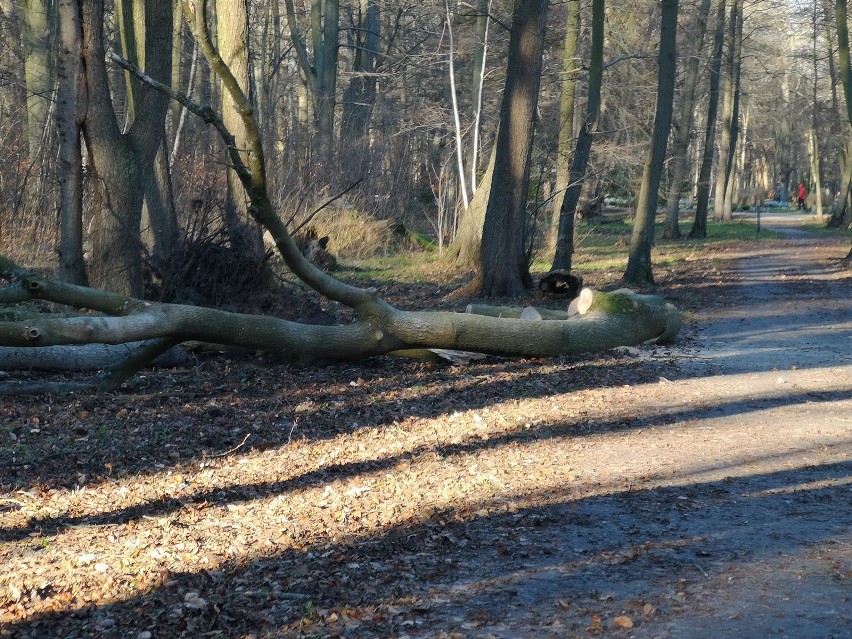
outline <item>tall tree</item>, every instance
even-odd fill
[[[819,142],[819,65],[821,53],[818,40],[820,34],[818,16],[818,6],[815,0],[812,9],[812,63],[813,75],[811,103],[811,126],[808,136],[808,147],[812,178],[814,183],[814,190],[816,213],[820,220],[823,220],[822,164]]]
[[[712,0],[701,0],[693,31],[688,64],[680,96],[680,107],[678,117],[673,126],[673,148],[671,164],[671,178],[667,195],[667,212],[663,237],[668,238],[681,238],[679,223],[679,201],[687,173],[689,143],[693,127],[693,114],[695,110],[695,98],[701,54],[703,50],[708,18]]]
[[[580,36],[580,0],[570,0],[566,3],[567,9],[567,17],[563,53],[563,75],[561,85],[559,117],[559,125],[556,160],[555,195],[553,199],[554,226],[553,241],[556,242],[562,205],[566,191],[570,183],[570,172],[572,155],[571,146],[574,136],[574,118],[578,73],[578,63],[577,54]]]
[[[658,65],[657,101],[651,143],[647,155],[637,201],[637,205],[631,238],[627,268],[624,277],[625,282],[640,286],[654,283],[652,270],[651,253],[654,237],[654,226],[660,184],[668,139],[671,127],[676,68],[676,42],[678,7],[678,0],[662,0]]]
[[[716,24],[714,30],[713,46],[710,63],[707,116],[702,157],[697,180],[697,197],[694,222],[689,234],[689,238],[705,238],[707,233],[707,222],[709,205],[710,183],[715,142],[716,121],[717,117],[720,79],[725,26],[726,0],[716,0]]]
[[[104,0],[80,0],[83,42],[83,57],[88,104],[82,129],[89,155],[89,164],[95,177],[95,213],[90,281],[98,287],[139,296],[142,291],[142,275],[140,253],[140,225],[143,197],[142,176],[151,171],[153,159],[162,140],[160,127],[167,109],[167,100],[159,93],[147,87],[142,89],[133,121],[126,133],[122,133],[112,103],[105,61],[104,34]],[[146,0],[144,18],[146,71],[154,78],[169,79],[171,67],[171,45],[172,3],[168,0]]]
[[[155,262],[163,264],[172,257],[179,239],[179,231],[172,190],[170,170],[167,159],[165,121],[156,123],[160,139],[151,170],[142,174],[142,181],[144,194],[142,216],[142,238]],[[145,7],[143,3],[126,0],[118,0],[115,5],[116,13],[120,27],[119,32],[122,54],[125,59],[134,60],[142,68],[146,67],[145,34]],[[127,119],[132,122],[136,116],[136,108],[141,103],[143,86],[132,78],[129,73],[125,73],[126,91]]]
[[[737,177],[741,175],[737,170],[737,152],[738,144],[745,150],[745,141],[740,142],[740,114],[742,65],[743,27],[744,20],[743,1],[739,0],[740,6],[736,21],[733,46],[733,63],[732,74],[733,78],[732,97],[733,106],[730,124],[730,141],[728,167],[728,173],[724,197],[724,205],[722,209],[720,219],[733,220],[734,199],[737,194],[737,185],[742,181]]]
[[[58,0],[58,23],[59,43],[57,64],[58,72],[57,104],[56,115],[59,140],[60,222],[59,264],[59,276],[62,281],[73,284],[88,285],[83,253],[83,196],[81,130],[86,104],[86,96],[82,72],[82,34],[80,18],[80,8],[76,0]]]
[[[568,182],[564,196],[559,209],[559,218],[555,254],[551,270],[571,270],[572,263],[576,209],[581,194],[587,166],[591,154],[592,142],[598,126],[601,104],[605,10],[605,0],[593,0],[592,6],[591,37],[586,112],[580,126],[568,176]]]
[[[360,0],[357,6],[352,49],[352,75],[343,95],[343,103],[341,148],[345,145],[345,168],[357,171],[359,176],[363,175],[369,154],[369,126],[376,100],[377,86],[377,72],[383,61],[380,48],[380,8],[377,0]]]
[[[490,21],[490,13],[492,0],[478,0],[476,22],[476,46],[473,53],[472,77],[471,88],[472,92],[471,105],[472,110],[471,141],[468,147],[468,154],[467,165],[470,176],[471,192],[475,194],[478,188],[478,177],[480,146],[480,137],[482,121],[483,93]]]
[[[847,4],[846,0],[836,0],[836,15],[838,35],[838,65],[846,102],[848,120],[852,125],[852,66],[850,66],[850,57]],[[852,227],[852,207],[846,206],[838,216],[838,225],[844,228]],[[852,262],[852,247],[845,258],[845,262]],[[847,163],[852,164],[848,159]]]
[[[52,0],[23,0],[23,34],[25,62],[25,72],[27,91],[27,136],[31,161],[35,161],[41,153],[54,79],[53,48],[52,44],[55,21],[54,17],[55,7]]]
[[[310,30],[313,53],[313,61],[309,58],[306,45],[299,28],[293,0],[285,0],[287,18],[293,44],[302,76],[306,84],[313,109],[317,147],[314,159],[315,166],[333,167],[334,163],[334,117],[336,104],[337,68],[339,41],[339,0],[311,0]]]
[[[497,141],[495,165],[484,223],[480,266],[478,276],[483,294],[490,296],[519,295],[531,284],[525,241],[526,214],[533,135],[540,81],[548,5],[548,0],[515,0],[513,12],[505,83]]]
[[[249,18],[247,0],[217,0],[216,15],[217,41],[219,53],[237,81],[242,92],[253,102],[251,88],[248,28]],[[262,256],[263,246],[261,229],[253,223],[249,216],[245,194],[234,169],[230,168],[227,173],[227,195],[224,209],[228,235],[233,249],[242,252]],[[221,111],[225,124],[234,136],[236,146],[246,156],[248,152],[246,143],[247,129],[243,118],[227,91],[221,91]]]
[[[729,188],[732,188],[732,176],[738,128],[738,80],[739,68],[738,63],[737,33],[742,33],[741,25],[742,0],[732,0],[728,27],[728,45],[725,58],[725,78],[723,108],[719,146],[717,176],[716,181],[714,218],[719,220],[732,218],[732,210],[727,210]]]

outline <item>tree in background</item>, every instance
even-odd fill
[[[151,260],[163,265],[172,258],[179,241],[179,231],[172,189],[170,170],[167,158],[165,122],[156,122],[158,129],[156,135],[160,138],[150,170],[142,174],[143,206],[141,223],[142,239]],[[126,59],[134,60],[143,68],[147,67],[145,45],[146,37],[145,4],[130,0],[118,0],[114,6],[119,26],[119,37],[122,54]],[[125,86],[126,120],[135,121],[137,107],[141,105],[143,86],[128,74],[124,74]]]
[[[252,100],[251,65],[248,34],[249,16],[247,0],[217,0],[216,19],[217,46],[220,54],[244,93]],[[234,169],[230,168],[227,173],[227,186],[224,210],[228,236],[233,250],[260,258],[264,251],[260,227],[252,222],[248,213],[246,196]],[[248,153],[246,126],[229,94],[222,91],[220,111],[227,127],[235,137],[235,143],[244,155]],[[203,26],[195,24],[195,29]]]
[[[58,76],[56,122],[59,140],[60,223],[59,260],[59,277],[61,281],[79,285],[88,285],[83,252],[83,173],[81,135],[87,101],[86,87],[82,70],[82,34],[79,3],[75,0],[58,0],[59,55],[57,60]]]
[[[569,185],[572,154],[572,143],[574,139],[574,127],[575,107],[579,70],[578,52],[580,37],[580,0],[570,0],[566,3],[567,9],[567,16],[562,60],[563,74],[561,85],[556,156],[556,172],[554,188],[553,207],[554,215],[552,224],[554,245],[556,244],[562,203]]]
[[[843,87],[847,111],[848,120],[852,126],[852,65],[850,65],[850,54],[848,24],[848,13],[846,0],[836,0],[836,15],[838,38],[838,68]],[[837,215],[839,219],[839,226],[846,227],[852,226],[852,207],[847,207]],[[852,247],[845,258],[845,262],[852,262]],[[844,199],[847,194],[843,193]]]
[[[636,207],[627,266],[624,278],[626,283],[642,286],[654,283],[652,270],[651,253],[654,237],[654,225],[658,201],[659,188],[671,124],[676,68],[676,45],[678,0],[663,0],[660,22],[660,41],[658,63],[657,103],[652,137],[645,164]]]
[[[719,220],[732,220],[733,173],[735,153],[739,128],[739,87],[742,35],[742,0],[733,0],[728,25],[728,45],[725,58],[725,79],[721,128],[718,150],[718,165],[715,192],[715,200],[714,219]]]
[[[530,162],[539,90],[548,4],[547,0],[517,0],[514,7],[505,85],[496,147],[494,172],[484,221],[480,267],[477,275],[482,293],[490,296],[521,295],[531,284],[526,228]]]
[[[318,167],[325,167],[330,171],[335,162],[334,153],[336,93],[337,87],[337,71],[339,40],[339,0],[312,0],[309,21],[309,33],[311,40],[313,57],[309,57],[305,40],[300,30],[293,0],[285,0],[287,18],[293,46],[295,50],[302,79],[306,85],[313,109],[316,145],[313,151],[313,166]]]
[[[709,204],[710,182],[713,161],[720,78],[724,36],[726,7],[726,0],[716,0],[716,20],[710,64],[709,77],[709,93],[707,103],[707,113],[703,148],[697,180],[696,208],[693,225],[688,236],[693,239],[703,238],[707,237],[707,224]]]
[[[169,101],[162,95],[149,87],[143,87],[134,110],[134,118],[127,131],[123,132],[114,109],[105,61],[103,0],[79,0],[81,9],[83,54],[87,100],[87,108],[82,130],[88,151],[89,165],[93,174],[94,204],[93,245],[89,279],[95,286],[121,293],[139,296],[142,292],[142,276],[140,226],[143,198],[143,176],[151,172],[154,158],[162,141],[162,126]],[[152,77],[169,78],[171,70],[171,49],[172,3],[168,0],[147,0],[144,4],[144,44],[138,44],[145,52],[146,70]]]
[[[39,159],[48,122],[49,107],[51,103],[55,76],[54,62],[55,54],[53,45],[56,20],[56,12],[53,0],[23,0],[23,36],[27,98],[27,123],[26,127],[30,161],[34,162]]]
[[[592,9],[589,75],[585,116],[581,122],[570,166],[565,194],[559,206],[558,224],[555,256],[550,270],[571,270],[574,244],[574,230],[577,205],[579,201],[591,152],[593,138],[597,129],[600,115],[603,62],[605,0],[593,0]]]
[[[680,95],[680,109],[673,128],[673,144],[671,164],[671,177],[666,199],[667,210],[663,238],[674,239],[681,237],[679,222],[679,204],[688,168],[688,149],[693,127],[693,115],[695,111],[695,99],[699,73],[699,69],[711,4],[711,0],[701,0],[701,2],[692,32],[691,46],[685,75]]]
[[[354,181],[362,177],[369,168],[369,144],[370,122],[376,102],[378,85],[378,73],[385,61],[380,43],[381,30],[380,9],[378,0],[359,0],[353,22],[351,76],[343,94],[341,133],[341,165],[350,174],[348,180]]]

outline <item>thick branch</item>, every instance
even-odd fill
[[[596,293],[586,314],[568,319],[537,322],[452,312],[400,311],[387,305],[388,312],[344,326],[314,326],[268,317],[235,313],[184,305],[139,302],[128,305],[133,311],[119,317],[87,316],[60,318],[45,316],[19,321],[0,322],[0,346],[41,346],[96,343],[117,344],[156,338],[169,338],[177,341],[198,340],[272,351],[288,359],[305,362],[320,359],[357,359],[407,348],[444,348],[513,356],[554,356],[603,350],[620,345],[631,345],[652,339],[669,338],[676,334],[680,324],[679,312],[659,298],[621,291],[613,293]],[[54,289],[63,292],[63,287],[46,286],[38,291],[47,300]]]

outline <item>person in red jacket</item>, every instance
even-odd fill
[[[805,202],[807,194],[806,188],[803,182],[800,182],[798,186],[797,193],[798,209],[801,210],[805,208]]]

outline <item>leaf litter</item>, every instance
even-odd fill
[[[722,412],[732,382],[685,376],[682,363],[695,349],[697,325],[688,323],[676,351],[649,345],[591,356],[542,360],[489,360],[444,367],[393,359],[300,368],[230,353],[200,360],[191,368],[148,372],[114,396],[19,397],[0,406],[3,442],[0,456],[0,637],[414,637],[715,636],[713,628],[768,628],[769,611],[785,607],[830,630],[849,619],[850,542],[849,484],[839,481],[849,469],[849,423],[818,416],[818,409],[837,407],[846,380],[828,375],[797,408],[817,421],[807,434],[788,426],[780,438],[766,423],[781,424],[787,404],[769,392],[749,399],[742,413]],[[710,274],[699,260],[668,267],[660,284],[688,313],[721,306],[736,287],[736,268],[717,255]],[[832,282],[829,296],[852,294],[848,277]],[[805,597],[780,576],[786,571],[814,592]],[[418,283],[407,292],[413,299],[429,299],[428,283]],[[808,394],[807,371],[784,371]],[[784,285],[812,292],[811,281],[787,277]],[[822,481],[811,490],[783,489],[806,481]]]

